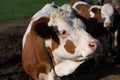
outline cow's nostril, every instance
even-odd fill
[[[94,52],[96,50],[97,46],[97,42],[93,41],[95,42],[91,42],[90,41],[89,46]]]

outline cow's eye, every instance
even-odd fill
[[[65,30],[61,30],[63,31],[60,31],[60,37],[64,39],[67,37],[68,37],[69,33]]]
[[[62,35],[67,34],[67,31],[63,30],[62,33]]]

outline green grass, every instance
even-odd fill
[[[52,0],[0,0],[0,23],[2,21],[13,20],[20,19],[31,18],[36,12],[42,8],[45,4],[53,2]],[[71,1],[69,0],[55,0],[54,2],[58,5],[60,6],[61,5],[65,3],[69,3]]]

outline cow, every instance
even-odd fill
[[[25,72],[35,80],[55,80],[54,77],[56,75],[60,77],[68,75],[74,72],[77,68],[81,64],[93,55],[96,55],[93,53],[97,52],[100,53],[102,50],[102,48],[99,42],[99,41],[94,38],[89,34],[85,31],[85,27],[86,27],[83,22],[79,19],[69,14],[69,12],[64,10],[60,8],[56,8],[55,4],[46,4],[38,13],[33,16],[27,29],[23,38],[22,57],[22,64],[25,71]],[[50,59],[51,59],[51,64],[47,57],[46,54],[47,51]],[[50,66],[53,65],[54,67]]]

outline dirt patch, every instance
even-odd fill
[[[21,48],[22,44],[21,46],[22,40],[22,38],[25,31],[29,22],[29,19],[25,20],[22,20],[12,21],[4,23],[0,23],[0,80],[27,80],[28,77],[27,76],[24,72],[23,68],[22,70],[21,58],[21,54],[22,46]]]
[[[0,23],[0,80],[29,80],[29,78],[27,74],[26,75],[22,67],[21,58],[22,42],[22,38],[27,27],[29,23],[30,19],[25,19],[27,20],[21,20],[13,21],[2,23]],[[88,60],[77,69],[74,74],[69,75],[66,79],[64,76],[63,80],[68,80],[69,77],[69,80],[120,80],[120,65],[116,64],[102,64],[98,67],[94,67],[94,62],[93,64],[91,60]]]

